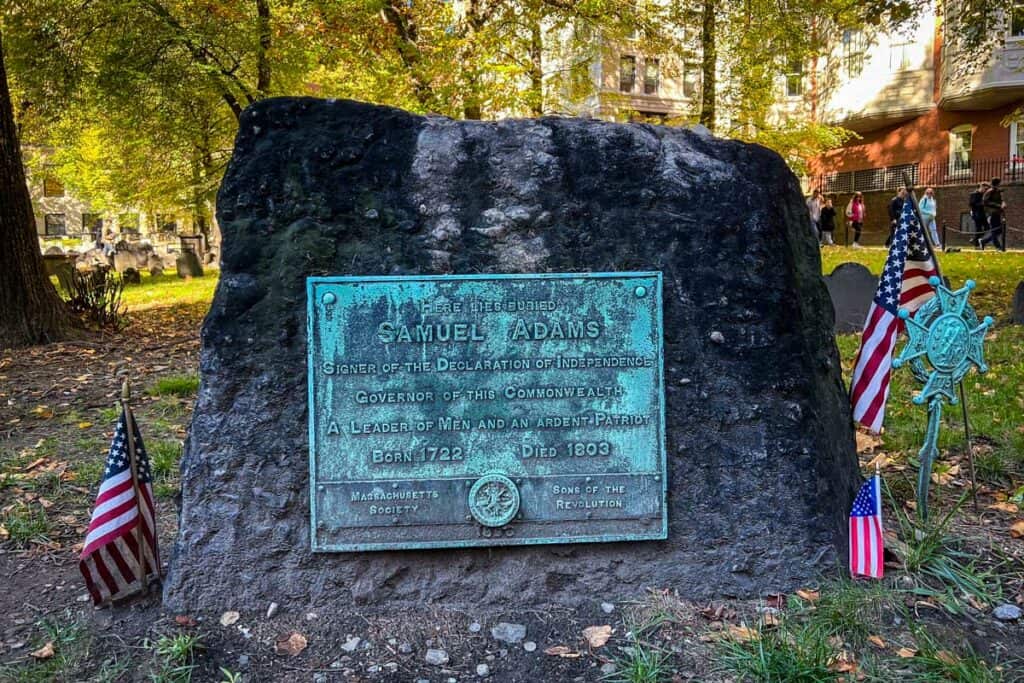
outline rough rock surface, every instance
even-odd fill
[[[832,331],[832,310],[798,183],[778,155],[756,146],[714,139],[700,131],[566,119],[462,123],[346,101],[276,98],[247,109],[217,203],[223,238],[221,279],[202,333],[201,386],[183,462],[180,528],[163,597],[171,609],[263,608],[270,600],[299,604],[424,604],[503,607],[578,602],[582,593],[616,599],[637,595],[646,586],[671,587],[688,596],[745,595],[792,588],[831,566],[845,545],[846,515],[858,482],[853,432]],[[609,271],[663,271],[667,440],[669,475],[669,540],[656,542],[351,554],[312,554],[308,532],[305,277],[311,275]]]

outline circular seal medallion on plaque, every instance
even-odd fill
[[[931,326],[927,344],[927,355],[933,366],[940,370],[947,371],[954,369],[966,358],[971,337],[971,333],[963,319],[957,314],[948,313],[940,316]]]
[[[471,514],[481,525],[489,527],[502,527],[511,521],[519,511],[520,503],[520,496],[516,485],[507,477],[498,473],[487,473],[475,482],[469,493],[469,505]]]

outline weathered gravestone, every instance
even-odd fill
[[[203,275],[203,269],[197,256],[193,251],[185,250],[178,255],[176,259],[177,276],[181,278],[200,277]]]
[[[835,333],[846,333],[859,332],[863,329],[871,303],[878,285],[878,277],[874,275],[862,264],[849,262],[840,264],[824,279],[834,308]]]
[[[831,307],[797,181],[777,155],[762,148],[679,129],[564,119],[480,123],[418,117],[397,110],[345,101],[276,98],[247,109],[216,205],[223,236],[220,283],[202,333],[201,386],[183,461],[180,525],[163,597],[171,609],[265,608],[270,601],[298,604],[420,604],[513,606],[579,602],[581,595],[633,596],[647,586],[672,587],[691,597],[790,589],[830,567],[845,547],[846,517],[858,480],[853,431],[832,331]],[[351,391],[399,391],[529,385],[529,373],[500,367],[485,372],[406,375],[410,386],[381,373],[402,331],[379,326],[391,320],[368,289],[369,307],[356,308],[360,283],[306,297],[308,276],[389,276],[598,273],[661,273],[664,380],[625,397],[664,402],[667,540],[503,547],[525,529],[537,497],[521,484],[523,520],[500,518],[509,486],[487,476],[508,455],[471,451],[432,470],[464,484],[462,489],[433,481],[410,500],[402,474],[386,475],[347,500],[316,499],[317,513],[328,511],[322,539],[311,537],[312,500],[355,478],[344,460],[379,477],[372,448],[389,435],[360,436],[366,408]],[[361,551],[343,547],[364,532],[329,515],[380,500],[388,522],[401,527],[412,516],[386,508],[426,498],[431,515],[455,508],[471,518],[448,521],[488,548]],[[316,367],[315,387],[334,387],[340,396],[315,394],[314,423],[322,427],[332,410],[357,452],[334,451],[337,477],[311,490],[307,361],[307,305],[315,306],[318,339],[355,345],[313,358],[364,368]],[[605,315],[601,307],[571,288],[555,297],[555,313],[538,304],[522,315],[529,324],[574,311]],[[407,413],[465,419],[471,404],[424,398]],[[514,393],[489,399],[492,416],[510,418],[525,406]],[[449,295],[437,299],[510,305],[529,297]],[[582,506],[569,521],[550,521],[546,533],[553,538],[590,519]],[[429,356],[470,352],[417,339],[406,345]],[[467,503],[473,489],[498,507],[496,517],[478,516]],[[538,464],[534,472],[557,476],[575,465],[559,457]],[[445,433],[434,431],[415,443],[441,455]],[[464,323],[481,323],[493,335],[492,319],[466,308]],[[622,310],[649,320],[655,309],[631,303]],[[633,332],[643,339],[661,339],[649,321]],[[655,486],[639,498],[657,510],[660,492]],[[619,425],[592,430],[595,438],[633,428]],[[396,426],[397,452],[415,442]],[[405,547],[445,531],[423,528]],[[569,372],[549,378],[551,388],[575,381]],[[498,448],[516,437],[507,430],[488,442]],[[549,403],[570,417],[579,402]],[[409,312],[410,299],[395,298],[395,310]],[[405,396],[390,405],[399,423]],[[639,285],[620,290],[641,302]],[[377,419],[368,431],[391,431]],[[551,430],[555,443],[571,432]],[[430,286],[456,287],[443,278]]]
[[[1017,285],[1012,302],[1012,307],[1011,318],[1014,323],[1019,324],[1024,324],[1024,280]]]

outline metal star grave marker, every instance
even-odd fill
[[[995,322],[987,315],[980,323],[974,309],[968,302],[968,296],[975,287],[974,281],[968,280],[963,288],[954,291],[946,287],[938,277],[933,276],[928,281],[935,289],[936,295],[924,304],[913,316],[905,309],[898,310],[899,317],[905,321],[909,340],[893,363],[894,369],[908,364],[915,378],[925,384],[920,394],[913,399],[914,404],[928,404],[929,417],[925,442],[918,454],[920,462],[917,492],[917,510],[922,519],[928,518],[927,503],[930,477],[934,462],[938,454],[937,441],[943,405],[946,400],[952,405],[959,404],[955,389],[973,365],[981,374],[989,370],[983,359],[983,347],[986,330]]]

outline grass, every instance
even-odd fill
[[[47,659],[35,660],[24,666],[0,666],[0,681],[15,683],[41,683],[55,681],[68,682],[86,680],[79,675],[80,669],[88,663],[91,639],[85,626],[72,618],[70,612],[66,612],[63,621],[46,620],[37,624],[42,636],[34,641],[33,650],[42,647],[47,643],[52,643],[54,652],[53,656]],[[106,678],[111,681],[118,679]]]
[[[817,683],[821,681],[844,680],[836,674],[834,666],[839,653],[830,640],[828,630],[815,621],[788,620],[784,618],[777,627],[761,630],[743,638],[727,637],[720,642],[718,650],[718,665],[721,671],[733,674],[740,680],[768,683]]]
[[[182,446],[180,442],[168,440],[154,441],[147,449],[153,474],[155,479],[165,479],[176,475],[182,454]]]
[[[50,524],[44,508],[34,505],[28,505],[19,502],[14,504],[0,515],[0,527],[6,530],[9,539],[15,546],[24,548],[34,542],[47,542],[50,531]]]
[[[196,659],[205,648],[201,636],[196,634],[181,633],[174,636],[162,636],[154,642],[147,642],[146,647],[152,651],[155,656],[154,668],[149,679],[154,683],[189,683],[196,668]]]
[[[143,271],[141,283],[137,285],[126,285],[122,299],[129,311],[171,306],[209,304],[218,280],[218,271],[213,270],[198,278],[184,279],[178,278],[175,273],[167,273],[157,276],[150,275],[148,271]]]
[[[915,673],[905,680],[925,682],[960,681],[968,683],[998,683],[1003,680],[1002,673],[977,655],[969,645],[965,644],[955,650],[942,647],[934,637],[921,627],[912,625],[911,628],[918,651],[914,657],[909,659],[910,665]]]
[[[199,377],[196,375],[171,375],[158,379],[154,385],[147,389],[147,393],[153,396],[170,396],[182,398],[194,396],[198,390],[199,384]]]

